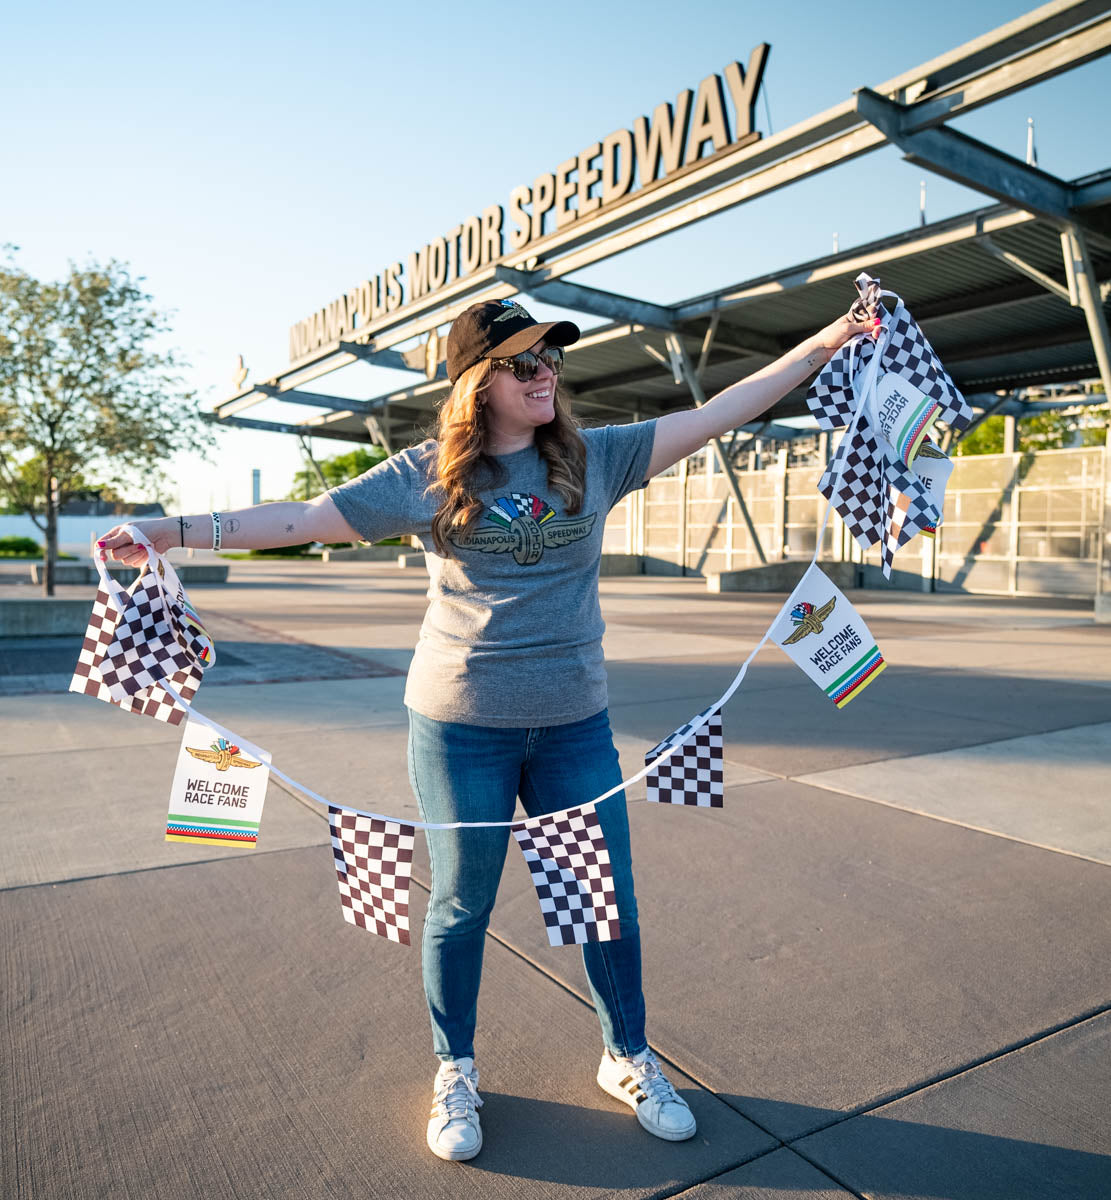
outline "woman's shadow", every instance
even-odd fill
[[[753,1097],[731,1096],[728,1103],[700,1089],[681,1088],[699,1122],[699,1133],[687,1143],[667,1143],[640,1130],[632,1113],[615,1105],[612,1111],[484,1090],[482,1117],[486,1147],[469,1166],[473,1170],[600,1191],[669,1195],[713,1178],[717,1187],[760,1188],[769,1193],[836,1193],[842,1188],[879,1197],[916,1197],[961,1200],[1091,1200],[1111,1197],[1111,1155],[1021,1138],[980,1133],[871,1113],[847,1118],[843,1112]],[[1091,1112],[1088,1131],[1076,1129],[1076,1122],[1043,1114],[1042,1125],[1092,1143],[1109,1141],[1107,1121]],[[783,1143],[768,1130],[817,1130]],[[763,1129],[741,1115],[744,1109],[759,1116]]]

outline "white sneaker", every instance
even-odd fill
[[[477,1109],[483,1104],[477,1090],[479,1076],[472,1058],[466,1057],[449,1062],[442,1062],[435,1078],[433,1104],[427,1130],[427,1143],[432,1152],[442,1159],[456,1161],[468,1160],[476,1156],[482,1148],[483,1140]]]
[[[662,1071],[654,1053],[649,1048],[630,1058],[615,1058],[607,1048],[598,1070],[597,1081],[603,1091],[633,1107],[640,1124],[650,1133],[665,1140],[681,1141],[693,1137],[697,1130],[696,1121],[687,1104],[677,1093]]]

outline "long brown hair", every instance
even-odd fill
[[[487,451],[488,419],[485,394],[497,369],[485,358],[461,374],[440,409],[435,434],[435,477],[427,491],[440,497],[440,504],[431,524],[432,538],[440,555],[453,557],[449,539],[466,537],[480,519],[485,507],[476,494],[480,487],[505,481],[504,469]],[[547,465],[548,486],[560,496],[569,515],[580,512],[585,488],[585,444],[557,380],[554,392],[554,420],[535,429],[535,445]]]

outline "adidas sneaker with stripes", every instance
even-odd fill
[[[602,1058],[597,1075],[598,1085],[610,1095],[633,1108],[641,1126],[654,1135],[666,1140],[680,1141],[693,1137],[697,1130],[696,1121],[688,1106],[664,1074],[654,1053],[649,1049],[629,1058],[614,1057],[607,1048]]]

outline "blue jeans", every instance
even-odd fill
[[[432,822],[512,820],[518,794],[529,817],[587,802],[620,782],[621,776],[606,709],[583,721],[546,728],[495,728],[437,721],[410,710],[408,759],[411,784],[423,818]],[[424,925],[422,954],[424,986],[432,1023],[434,1050],[442,1060],[475,1055],[473,1042],[485,937],[510,837],[508,826],[498,828],[425,831],[431,860],[431,894]],[[625,798],[621,792],[601,803],[597,810],[611,858],[620,923],[620,940],[582,945],[585,969],[606,1045],[616,1055],[633,1055],[646,1048],[644,1003],[641,987],[641,955]]]

